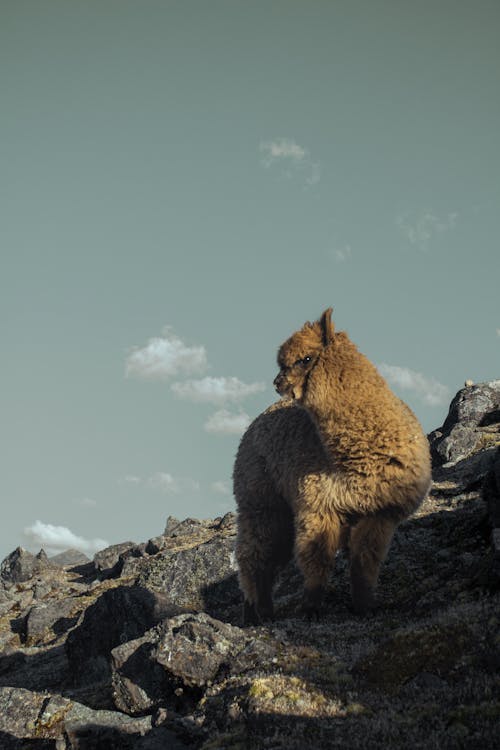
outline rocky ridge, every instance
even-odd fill
[[[443,426],[429,435],[434,467],[432,492],[417,514],[399,527],[381,575],[377,610],[368,618],[356,618],[350,609],[346,559],[339,555],[320,623],[309,622],[298,614],[302,579],[292,564],[283,571],[276,586],[277,620],[262,627],[239,628],[241,603],[234,558],[235,514],[211,520],[169,518],[164,533],[140,545],[129,541],[100,551],[91,562],[72,553],[55,560],[17,548],[0,565],[0,748],[73,749],[108,748],[229,750],[323,748],[496,748],[500,717],[500,380],[462,388],[453,401]]]

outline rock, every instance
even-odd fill
[[[154,537],[148,540],[145,549],[146,554],[151,555],[155,555],[167,546],[167,537],[163,535],[159,535],[161,536]]]
[[[100,596],[95,603],[88,607],[82,615],[78,624],[68,635],[65,646],[71,670],[75,683],[86,683],[96,680],[105,679],[110,675],[109,662],[112,649],[119,644],[136,638],[166,617],[178,614],[182,610],[171,603],[163,596],[139,586],[118,586],[107,591]]]
[[[0,731],[16,739],[34,738],[40,725],[40,718],[48,701],[48,695],[41,693],[35,693],[21,688],[9,687],[0,687]],[[58,726],[45,734],[45,738],[56,738],[61,733]],[[71,701],[62,699],[64,704],[69,705]]]
[[[181,523],[181,520],[169,515],[167,518],[166,525],[163,534],[165,536],[170,536],[172,531]]]
[[[48,558],[52,564],[62,567],[70,567],[84,565],[90,562],[90,559],[81,551],[74,549],[69,549]]]
[[[96,570],[102,575],[106,577],[115,577],[119,576],[123,567],[123,563],[126,553],[133,554],[138,545],[134,542],[129,541],[110,546],[96,553],[93,559]]]
[[[219,680],[254,669],[258,662],[270,662],[277,652],[277,646],[271,642],[261,642],[239,628],[221,622],[202,613],[181,615],[167,620],[151,630],[142,637],[114,649],[112,655],[113,684],[115,705],[120,710],[133,715],[143,713],[164,706],[175,711],[192,710],[201,696],[203,689]]]
[[[116,711],[104,710],[94,710],[84,705],[61,696],[25,690],[21,688],[0,687],[0,737],[2,748],[43,747],[65,750],[105,750],[111,748],[123,748],[132,750],[136,748],[151,749],[163,747],[159,744],[160,737],[166,743],[162,746],[178,750],[187,747],[167,728],[153,729],[151,716],[132,718]],[[143,743],[143,739],[151,732],[149,743]]]
[[[69,597],[69,598],[47,602],[38,603],[31,607],[26,619],[25,634],[25,641],[27,645],[33,645],[47,637],[53,637],[61,634],[77,623],[79,613],[82,608],[80,600],[76,597]]]
[[[214,520],[214,524],[216,524],[219,530],[228,530],[236,532],[236,526],[237,518],[236,513],[232,512],[227,512],[222,518],[218,518]]]
[[[14,585],[28,580],[33,576],[37,563],[35,556],[21,547],[18,547],[4,559],[0,567],[0,581],[5,588],[10,588]]]
[[[162,550],[159,554],[144,561],[138,579],[138,584],[152,591],[164,593],[168,600],[178,605],[194,611],[205,611],[215,617],[222,619],[233,619],[239,616],[241,597],[236,575],[236,565],[234,553],[234,537],[214,536],[211,540],[187,549],[176,550],[168,549]]]
[[[490,382],[467,386],[459,391],[452,401],[447,418],[441,427],[431,433],[429,437],[434,465],[453,464],[465,458],[478,447],[481,437],[492,430],[485,431],[485,428],[500,424],[500,379]]]
[[[52,589],[50,582],[49,582],[42,579],[35,581],[32,590],[34,599],[43,599],[49,596]]]

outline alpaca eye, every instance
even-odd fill
[[[295,364],[295,365],[299,365],[304,366],[310,363],[312,359],[312,357],[311,356],[307,356],[303,358],[296,361]]]

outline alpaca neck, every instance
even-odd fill
[[[340,334],[333,347],[319,365],[317,377],[311,379],[310,386],[303,403],[313,418],[326,452],[336,461],[356,461],[361,446],[364,442],[364,429],[362,421],[359,384],[361,379],[360,367],[364,358],[344,334]],[[365,414],[371,410],[370,403],[364,403],[362,410]],[[348,403],[357,404],[358,408],[354,410],[348,407]]]

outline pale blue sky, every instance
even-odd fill
[[[500,377],[500,332],[498,219],[500,204],[500,6],[498,2],[353,0],[261,1],[2,0],[0,7],[0,252],[0,329],[2,353],[1,428],[3,522],[0,534],[0,557],[21,543],[29,548],[81,545],[89,553],[102,542],[141,541],[161,532],[167,515],[210,517],[235,507],[229,489],[233,460],[243,424],[274,400],[275,349],[294,329],[332,304],[335,320],[392,381],[429,430],[442,423],[450,398],[467,377],[477,381]]]

